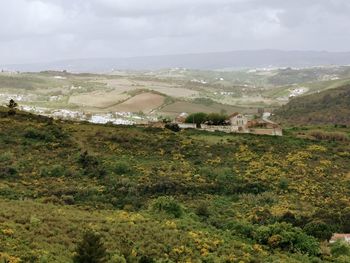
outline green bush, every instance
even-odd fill
[[[95,156],[88,154],[88,152],[86,151],[82,153],[81,153],[78,159],[78,163],[82,166],[84,175],[87,175],[91,177],[103,177],[106,175],[106,171],[102,165],[100,160]]]
[[[206,218],[208,218],[210,215],[211,214],[209,209],[208,207],[208,203],[206,202],[203,202],[199,203],[197,207],[195,209],[195,213],[199,216]]]
[[[314,221],[305,225],[304,230],[308,235],[313,236],[320,240],[321,241],[329,241],[332,236],[333,232],[333,230],[331,226],[321,221]]]
[[[350,245],[344,241],[338,240],[336,242],[331,245],[331,252],[332,256],[336,257],[345,256],[350,256]]]
[[[179,132],[181,129],[178,124],[174,123],[167,123],[165,126],[165,128],[170,130],[174,132]]]
[[[64,195],[61,197],[63,202],[68,205],[73,205],[75,202],[74,196],[70,195]]]
[[[29,127],[24,130],[24,136],[25,138],[39,141],[50,142],[58,140],[63,140],[68,138],[68,135],[61,129],[63,128],[53,125],[48,125],[48,126],[37,128],[33,127]]]
[[[18,173],[17,169],[14,167],[10,166],[8,167],[0,167],[0,178],[6,179],[15,178],[17,177]]]
[[[232,230],[235,235],[237,234],[243,237],[253,238],[252,237],[252,236],[254,232],[255,226],[254,227],[251,223],[245,222],[233,221],[226,225],[227,229]]]
[[[127,262],[124,256],[117,254],[116,254],[112,256],[108,262],[109,263],[127,263]]]
[[[289,184],[290,183],[288,179],[284,177],[282,177],[279,182],[279,188],[284,191],[288,190]]]
[[[158,198],[153,202],[151,207],[154,212],[163,212],[176,218],[179,218],[184,214],[182,206],[172,197],[163,196]]]
[[[299,252],[311,255],[317,255],[319,252],[319,244],[315,238],[310,236],[306,234],[299,228],[293,227],[292,225],[285,223],[274,223],[276,224],[265,226],[261,226],[255,229],[252,234],[254,239],[261,244],[268,245],[272,248],[278,248],[286,250],[294,253]]]
[[[76,254],[73,258],[73,262],[76,263],[103,263],[108,262],[107,259],[107,254],[106,249],[102,241],[102,239],[100,235],[91,230],[87,230],[83,235],[83,238],[77,246],[76,250]]]
[[[47,134],[46,134],[42,131],[36,129],[32,127],[29,127],[25,129],[24,133],[24,137],[29,139],[38,140],[48,140],[53,139]]]
[[[113,165],[113,170],[116,174],[121,175],[125,174],[129,174],[133,171],[132,170],[130,166],[129,163],[122,161],[118,162]]]

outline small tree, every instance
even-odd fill
[[[204,123],[207,119],[207,114],[202,112],[198,112],[200,113],[195,113],[191,114],[186,118],[185,122],[188,123],[194,123],[198,126],[196,127],[200,127],[200,124]]]
[[[216,113],[211,113],[207,116],[207,120],[210,125],[225,125],[226,123],[226,119],[229,118],[225,115]]]
[[[103,263],[107,262],[107,255],[106,248],[105,248],[100,235],[91,230],[89,230],[85,232],[81,241],[77,246],[76,250],[76,254],[73,259],[73,263]]]
[[[313,221],[305,225],[304,230],[307,234],[313,236],[317,238],[321,241],[328,241],[331,239],[333,232],[333,230],[331,226],[321,221]]]
[[[16,109],[18,106],[18,105],[12,98],[9,102],[9,104],[5,105],[9,108],[8,115],[15,115],[16,113]]]

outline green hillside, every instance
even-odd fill
[[[350,85],[346,85],[339,88],[324,91],[319,93],[296,98],[292,100],[287,104],[275,111],[276,117],[279,121],[286,123],[295,124],[331,124],[350,125]]]
[[[127,127],[56,121],[44,117],[22,113],[9,117],[3,108],[0,112],[0,262],[71,262],[77,243],[86,229],[92,229],[100,233],[111,258],[110,262],[309,262],[350,262],[350,248],[343,244],[329,245],[325,242],[333,232],[350,232],[350,173],[350,141],[319,141],[297,138],[287,130],[285,137],[277,137],[183,131],[176,133],[167,130],[136,127]]]

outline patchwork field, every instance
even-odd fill
[[[141,111],[144,113],[149,113],[153,110],[158,108],[163,105],[165,101],[165,97],[161,95],[152,93],[141,93],[117,105],[108,108],[108,110],[112,111],[129,112],[137,112]]]
[[[323,90],[332,89],[349,82],[350,67],[332,67],[328,68],[296,69],[271,69],[239,71],[204,71],[181,69],[176,69],[142,72],[116,72],[107,75],[95,74],[73,74],[66,72],[17,73],[5,72],[0,73],[0,102],[2,106],[12,98],[16,100],[20,106],[25,106],[43,108],[47,113],[63,109],[96,114],[114,113],[118,111],[129,112],[136,114],[140,112],[148,113],[152,112],[153,117],[158,117],[166,115],[173,116],[183,112],[225,112],[229,114],[237,111],[252,114],[256,113],[258,108],[273,109],[287,103],[292,96],[303,96],[308,94],[317,93]]]
[[[126,100],[130,97],[129,95],[118,90],[115,90],[110,92],[102,91],[96,91],[86,94],[74,95],[69,97],[69,103],[75,104],[84,107],[91,107],[103,109],[107,108]]]
[[[172,80],[164,81],[158,81],[150,79],[151,80],[141,80],[137,78],[128,79],[123,78],[119,78],[115,79],[110,79],[98,81],[105,84],[110,88],[116,89],[122,92],[127,92],[132,91],[138,89],[146,89],[154,91],[165,94],[165,95],[174,97],[179,98],[186,98],[198,96],[199,92],[195,90],[189,88],[185,88],[180,85]]]

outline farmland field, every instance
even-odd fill
[[[161,95],[152,93],[141,93],[117,105],[107,108],[111,111],[132,112],[136,112],[141,111],[145,113],[148,113],[155,109],[156,109],[163,105],[164,101],[165,101],[165,97]]]
[[[193,113],[196,112],[202,112],[206,113],[217,112],[215,113],[226,112],[230,113],[237,112],[241,112],[249,114],[254,114],[258,111],[256,109],[252,108],[237,107],[229,105],[220,104],[218,103],[214,103],[210,105],[206,105],[185,101],[179,101],[166,106],[161,109],[161,112],[166,115],[176,115],[183,112]]]
[[[135,72],[127,71],[104,75],[98,74],[74,74],[63,72],[19,73],[4,72],[0,73],[0,102],[4,105],[11,98],[15,99],[21,106],[40,107],[48,111],[66,109],[96,114],[120,112],[118,111],[137,113],[141,111],[145,113],[152,113],[156,117],[162,115],[174,116],[183,112],[225,112],[229,114],[237,111],[254,115],[259,108],[273,109],[287,103],[290,97],[295,95],[300,96],[319,92],[323,90],[335,88],[349,81],[349,67],[331,68],[254,70],[246,71],[206,71],[177,69],[143,72]],[[203,104],[201,100],[212,102]]]
[[[91,107],[103,109],[110,107],[116,104],[129,98],[130,97],[126,93],[122,93],[118,90],[114,90],[110,92],[106,91],[96,91],[86,94],[82,94],[70,96],[69,101],[69,103],[75,104],[84,107]]]

